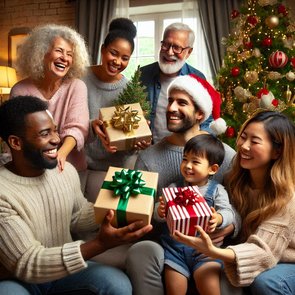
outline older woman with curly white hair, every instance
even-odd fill
[[[25,79],[20,81],[12,88],[10,96],[25,95],[31,95],[36,96],[48,102],[49,108],[58,127],[58,131],[61,138],[61,145],[57,152],[59,169],[62,171],[66,160],[72,163],[81,175],[86,169],[86,162],[83,150],[85,141],[88,135],[89,125],[89,113],[87,101],[87,89],[85,83],[80,79],[85,73],[89,64],[89,55],[84,40],[81,35],[69,27],[61,25],[48,24],[34,28],[18,51],[17,66],[20,76]],[[51,157],[44,152],[44,156]]]

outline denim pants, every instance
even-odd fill
[[[252,295],[291,295],[295,294],[295,263],[279,263],[273,268],[269,270],[263,272],[255,278],[254,282],[250,286]]]
[[[97,262],[87,261],[88,267],[81,271],[58,280],[49,283],[39,284],[30,284],[15,280],[0,281],[0,294],[11,295],[56,295],[60,294],[83,295],[132,295],[132,286],[126,274],[120,270],[112,267],[96,263]]]

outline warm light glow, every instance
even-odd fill
[[[12,87],[17,81],[17,79],[16,72],[14,68],[4,66],[0,66],[0,94],[9,94]]]

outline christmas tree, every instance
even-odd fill
[[[140,104],[143,111],[144,116],[148,119],[150,114],[151,109],[150,104],[147,98],[147,96],[146,87],[142,85],[140,79],[141,75],[140,66],[138,66],[138,67],[128,83],[121,93],[119,94],[118,98],[114,101],[114,105],[122,105],[127,104],[138,103]]]
[[[232,29],[230,35],[222,41],[227,48],[223,64],[216,78],[218,86],[217,87],[223,96],[222,115],[226,121],[228,126],[227,130],[222,139],[232,146],[234,146],[237,133],[242,123],[254,112],[258,109],[265,109],[276,110],[287,114],[294,122],[295,116],[295,89],[294,85],[295,73],[295,26],[291,19],[287,9],[280,0],[249,0],[241,7],[240,11],[234,10],[231,14],[231,21]]]

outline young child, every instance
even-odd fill
[[[230,171],[226,180],[226,184],[232,203],[242,220],[242,226],[239,235],[239,244],[222,249],[215,247],[210,238],[199,226],[198,230],[201,236],[193,237],[184,235],[176,230],[174,238],[184,243],[213,258],[224,260],[225,272],[231,283],[236,286],[250,286],[252,294],[266,295],[271,294],[279,294],[290,295],[295,294],[295,160],[295,124],[282,113],[270,111],[263,111],[255,114],[242,126],[237,139],[237,153]]]
[[[200,134],[190,139],[184,147],[183,158],[180,168],[183,179],[178,183],[170,185],[179,187],[190,186],[197,186],[209,205],[212,209],[212,216],[209,222],[207,232],[213,232],[216,227],[222,228],[234,222],[234,213],[230,204],[227,193],[223,186],[212,180],[210,180],[210,176],[214,175],[218,170],[224,159],[224,147],[221,141],[212,134]],[[220,294],[219,280],[220,270],[222,266],[221,261],[215,260],[205,256],[196,254],[196,250],[173,240],[170,236],[167,225],[165,226],[164,233],[161,238],[165,253],[165,278],[166,290],[168,295],[177,294],[177,295],[186,294],[188,286],[188,280],[192,275],[199,294],[204,295],[216,295]],[[159,197],[160,202],[156,204],[155,218],[160,221],[164,221],[166,208],[162,197]]]

